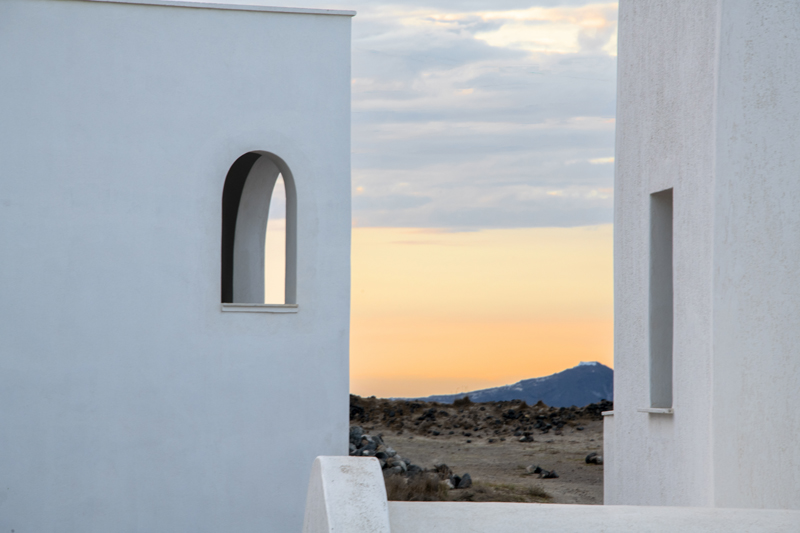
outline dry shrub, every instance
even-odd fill
[[[387,495],[387,499],[391,501],[448,501],[448,488],[440,479],[438,475],[427,473],[412,476],[408,478],[400,475],[392,475],[385,477],[385,483]]]
[[[456,409],[457,408],[469,407],[473,405],[473,403],[469,397],[470,396],[466,396],[463,398],[454,400],[453,405]]]
[[[543,489],[539,487],[531,485],[527,486],[519,486],[511,484],[503,484],[487,483],[477,482],[471,489],[455,491],[451,493],[453,501],[492,502],[505,502],[538,503],[550,501],[552,497]]]

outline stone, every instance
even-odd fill
[[[359,445],[364,432],[362,427],[358,426],[351,426],[349,432],[349,442],[357,446]]]
[[[412,476],[417,474],[421,474],[424,470],[422,468],[416,465],[410,464],[407,469],[407,475]]]
[[[457,486],[455,487],[458,489],[466,489],[471,487],[472,485],[472,481],[471,477],[469,473],[465,473],[460,479]]]
[[[585,458],[585,462],[586,464],[590,464],[593,463],[594,457],[598,456],[596,452],[590,452]]]
[[[352,443],[350,443],[349,446],[349,455],[355,455],[355,453],[357,450],[356,446]]]
[[[549,471],[543,470],[542,473],[541,478],[546,479],[551,479],[558,478],[559,476],[556,472],[555,470],[551,471]]]
[[[529,465],[526,469],[527,472],[533,474],[538,474],[542,472],[542,470],[540,466],[536,465]]]
[[[390,447],[386,447],[385,452],[388,457],[393,457],[397,455],[397,453],[394,449]]]

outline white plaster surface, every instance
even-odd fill
[[[717,114],[714,258],[714,371],[713,420],[715,505],[745,507],[800,508],[800,362],[800,67],[800,2],[790,0],[764,2],[725,2],[721,17]]]
[[[302,524],[306,485],[315,456],[347,454],[350,200],[350,18],[343,16],[173,7],[64,0],[4,0],[0,2],[0,181],[0,522],[0,531],[72,532],[149,531],[235,532],[300,531]],[[290,166],[297,186],[297,308],[295,313],[227,313],[220,306],[221,196],[228,168],[239,156],[254,149],[276,153]]]
[[[389,511],[392,533],[479,533],[516,533],[534,531],[569,533],[643,533],[746,533],[796,533],[800,527],[800,512],[784,510],[723,509],[688,507],[604,506],[518,503],[434,502],[389,502]]]
[[[309,484],[303,529],[303,533],[390,533],[389,515],[384,481],[379,461],[373,457],[319,457],[314,461]]]
[[[614,459],[605,465],[605,504],[664,505],[712,505],[711,365],[713,212],[714,109],[717,2],[713,0],[629,0],[620,2],[615,199],[615,392],[613,423],[614,437],[607,441],[605,455]],[[673,415],[639,413],[638,409],[650,408],[648,319],[650,194],[673,187],[673,289],[674,293],[673,384]]]
[[[615,218],[615,416],[606,418],[605,499],[608,504],[671,505],[800,509],[800,456],[796,448],[800,430],[800,234],[800,69],[800,3],[788,0],[749,2],[706,0],[629,0],[620,2]],[[648,195],[674,186],[674,299],[673,415],[636,412],[648,406]]]

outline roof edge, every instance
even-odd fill
[[[282,7],[258,5],[225,4],[184,0],[81,0],[87,2],[110,3],[142,5],[191,8],[265,12],[295,14],[321,15],[344,16],[352,17],[356,15],[356,11],[344,10]]]

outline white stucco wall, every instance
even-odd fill
[[[157,6],[63,0],[3,0],[0,5],[0,254],[0,530],[79,532],[138,531],[300,531],[309,472],[314,456],[347,454],[350,196],[350,17],[345,15]],[[277,153],[291,168],[298,191],[297,314],[223,313],[220,308],[221,196],[227,171],[239,156],[254,149]]]
[[[712,503],[711,438],[709,419],[711,412],[711,361],[713,176],[714,86],[717,1],[630,0],[619,2],[619,34],[615,206],[615,402],[613,419],[606,417],[614,432],[606,441],[606,455],[613,460],[605,466],[605,503],[610,504],[661,505],[708,505]],[[636,410],[650,407],[649,374],[649,246],[650,194],[673,187],[673,287],[674,301],[673,374],[673,415],[646,414]]]
[[[800,509],[800,457],[795,450],[800,427],[800,248],[800,70],[800,4],[792,0],[770,2],[630,0],[620,3],[615,252],[615,415],[607,421],[606,503]],[[674,308],[673,397],[674,416],[638,413],[635,408],[648,406],[648,194],[674,186]]]
[[[800,231],[800,23],[800,3],[793,0],[774,0],[767,2],[723,2],[719,70],[714,257],[715,265],[714,302],[714,454],[715,505],[730,507],[800,508],[800,454],[796,453],[800,434]]]

